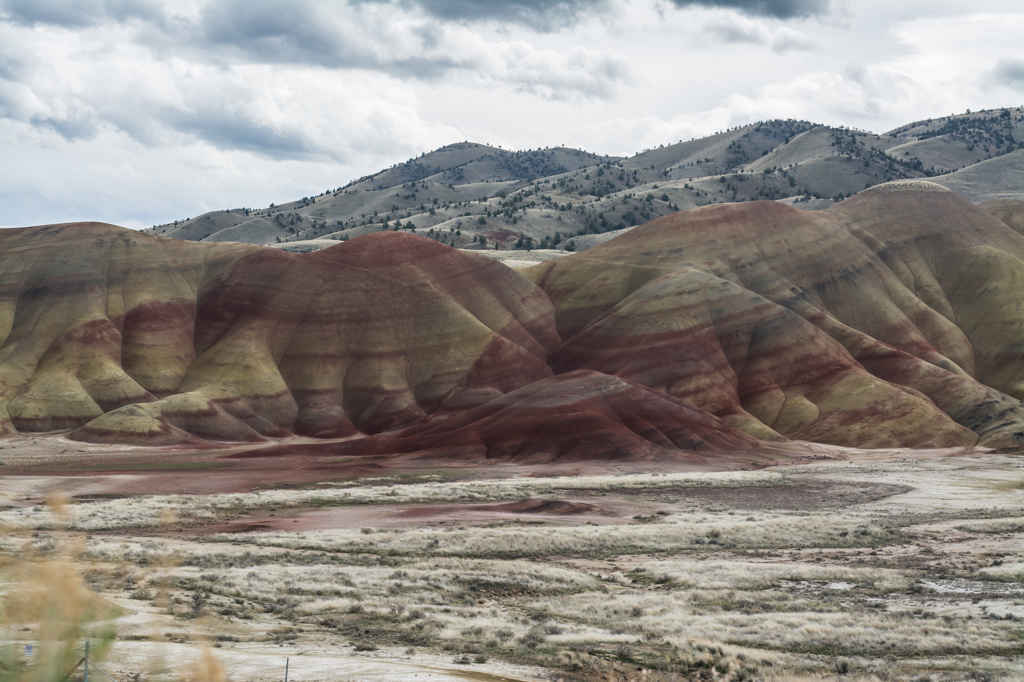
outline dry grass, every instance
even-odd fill
[[[444,483],[380,480],[338,487],[205,497],[158,497],[76,504],[66,518],[70,529],[115,528],[119,522],[145,528],[220,520],[257,510],[328,505],[456,504],[534,498],[638,499],[652,489],[762,486],[826,476],[901,483],[912,490],[878,501],[819,511],[695,511],[692,499],[683,510],[599,526],[583,522],[411,525],[403,528],[231,534],[201,537],[115,533],[87,536],[76,530],[38,530],[58,524],[48,511],[6,510],[6,551],[48,562],[77,542],[72,562],[93,594],[154,613],[166,620],[150,635],[119,625],[117,646],[140,637],[195,644],[210,635],[219,656],[276,650],[325,652],[388,666],[432,656],[430,664],[503,671],[507,677],[531,677],[539,668],[565,680],[632,679],[644,668],[648,679],[904,679],[967,680],[977,673],[1008,681],[1024,675],[1024,556],[1020,544],[1018,490],[1001,490],[1017,463],[1011,457],[976,460],[819,465],[776,472],[585,477]],[[224,669],[196,644],[195,679],[277,679],[239,670],[238,658]],[[936,478],[955,470],[964,473],[928,508]],[[996,504],[979,511],[976,494],[987,485]],[[44,580],[72,580],[59,571]],[[496,668],[510,663],[538,668]]]
[[[556,526],[505,524],[489,528],[485,533],[476,527],[451,526],[442,528],[383,529],[370,533],[353,530],[328,530],[293,533],[273,532],[256,536],[218,535],[208,541],[253,544],[262,546],[391,556],[534,557],[561,555],[604,557],[635,553],[675,552],[702,549],[774,549],[796,547],[872,546],[891,539],[890,521],[862,514],[837,517],[830,513],[764,513],[753,516],[737,516],[727,513],[681,514],[657,517],[647,523],[613,526]]]
[[[95,667],[103,665],[117,634],[117,621],[126,611],[101,595],[97,579],[104,575],[131,581],[140,577],[139,568],[121,560],[102,568],[85,556],[86,539],[62,530],[70,518],[70,507],[61,497],[54,497],[45,505],[59,532],[21,542],[10,536],[0,535],[5,546],[17,545],[16,557],[0,553],[0,682],[50,682],[83,679],[85,653],[96,677]],[[195,682],[226,682],[228,678],[223,666],[208,647],[203,647],[186,678]],[[153,661],[156,679],[165,679],[170,670],[157,657]],[[158,602],[167,599],[167,590],[161,589],[154,593]],[[163,566],[171,566],[175,563],[167,559]],[[158,577],[153,584],[163,584]],[[26,646],[33,646],[30,656]],[[144,679],[136,673],[134,680]]]
[[[111,603],[88,589],[77,567],[77,559],[83,546],[80,541],[57,535],[50,538],[44,553],[28,545],[23,546],[19,559],[0,555],[0,675],[2,682],[47,682],[61,679],[75,668],[82,656],[84,641],[92,642],[91,659],[101,662],[115,633],[110,621],[119,611]],[[67,506],[61,498],[54,498],[47,506],[58,524],[67,516]],[[22,644],[26,641],[38,642],[31,657],[24,655]]]

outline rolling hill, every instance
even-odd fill
[[[659,146],[625,158],[599,156],[567,148],[509,151],[467,142],[453,144],[342,186],[278,206],[224,210],[152,228],[150,234],[196,241],[233,241],[270,245],[297,251],[315,250],[329,243],[385,230],[414,232],[455,247],[481,250],[547,248],[576,250],[601,242],[590,237],[633,227],[667,214],[704,205],[768,199],[819,210],[871,186],[895,180],[928,178],[976,202],[999,198],[1024,198],[1024,108],[1008,108],[919,121],[881,135],[790,120],[761,121],[700,139]]]

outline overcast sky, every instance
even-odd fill
[[[16,226],[75,220],[99,220],[137,228],[224,208],[264,205],[318,193],[449,143],[468,140],[517,149],[564,145],[617,156],[763,119],[796,118],[881,132],[916,119],[1024,103],[1024,4],[1017,0],[334,0],[173,0],[0,0],[0,226]]]

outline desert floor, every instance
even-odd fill
[[[448,467],[407,460],[251,457],[251,447],[194,452],[85,445],[50,435],[0,441],[0,588],[6,597],[2,641],[41,644],[46,626],[38,608],[17,608],[20,600],[43,602],[62,590],[47,584],[59,564],[73,568],[116,633],[102,667],[119,680],[204,679],[195,661],[211,654],[234,680],[281,680],[289,658],[289,680],[778,679],[1024,679],[1024,456],[960,450],[867,451],[808,445],[808,457],[768,468],[728,471],[688,471],[671,462],[523,467],[501,465]]]

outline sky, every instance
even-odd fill
[[[450,143],[467,140],[516,150],[566,145],[601,154],[623,155],[761,120],[785,117],[881,132],[915,120],[1024,103],[1024,3],[1015,0],[237,0],[0,0],[0,227],[95,219],[138,229],[225,208],[260,207],[322,192]]]

